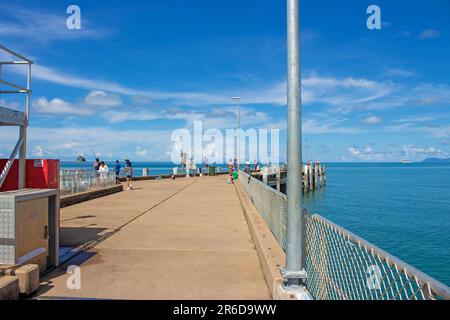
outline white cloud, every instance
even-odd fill
[[[136,152],[135,152],[137,157],[141,159],[148,159],[149,154],[148,151],[148,150],[142,148],[138,146],[137,148],[136,146]]]
[[[357,128],[349,126],[342,125],[349,120],[344,118],[338,119],[321,119],[321,117],[316,118],[311,118],[304,120],[303,125],[303,132],[306,134],[327,134],[331,133],[340,134],[356,134],[361,131]]]
[[[362,120],[363,125],[364,124],[371,125],[380,124],[382,122],[382,118],[381,117],[373,116],[369,116]]]
[[[409,77],[413,77],[417,75],[417,73],[413,70],[408,70],[400,68],[391,68],[386,71],[385,76],[390,77],[404,77],[408,78]]]
[[[444,158],[450,155],[446,152],[434,147],[423,147],[412,145],[405,145],[401,146],[393,145],[394,150],[382,152],[377,151],[371,146],[362,147],[362,148],[354,146],[349,147],[347,151],[349,155],[343,157],[344,160],[363,161],[399,161],[403,159],[408,159],[414,161],[421,161],[426,158],[433,157]]]
[[[264,87],[247,89],[240,88],[221,92],[190,92],[178,91],[142,90],[127,87],[117,83],[93,79],[88,79],[71,75],[67,72],[61,72],[48,67],[37,64],[33,66],[33,77],[42,80],[66,86],[96,91],[104,91],[134,97],[146,98],[175,105],[208,105],[215,104],[228,105],[232,104],[231,97],[240,91],[242,98],[242,104],[265,104],[286,105],[286,84],[283,80]],[[302,96],[304,104],[323,103],[338,106],[360,104],[384,97],[392,91],[392,83],[382,83],[366,79],[322,77],[315,74],[302,79]],[[12,71],[18,72],[19,68]]]
[[[35,78],[71,87],[86,89],[92,91],[85,100],[91,101],[94,96],[97,103],[107,106],[118,105],[120,99],[118,95],[148,99],[153,105],[158,107],[158,111],[148,111],[142,108],[133,110],[131,106],[119,111],[112,110],[104,115],[111,124],[131,120],[151,120],[160,118],[175,119],[183,118],[187,121],[201,120],[209,122],[208,126],[217,127],[225,127],[232,119],[209,118],[196,111],[177,111],[172,116],[167,108],[176,107],[193,107],[197,108],[214,105],[230,106],[234,104],[231,99],[238,91],[242,97],[242,105],[268,104],[282,106],[286,105],[286,82],[276,82],[265,87],[244,89],[244,88],[220,92],[190,92],[176,91],[142,90],[126,87],[114,82],[103,81],[73,76],[66,72],[61,72],[35,64],[33,74]],[[450,104],[450,87],[446,84],[422,83],[414,85],[398,84],[388,81],[383,82],[361,78],[348,77],[344,78],[332,77],[324,77],[314,73],[302,79],[302,93],[303,105],[308,108],[316,105],[327,108],[327,112],[334,115],[338,114],[345,115],[353,112],[377,110],[416,106],[422,107],[443,105]],[[95,111],[77,103],[67,104],[64,109],[69,113],[80,115],[86,115],[91,114]],[[262,113],[255,113],[248,119],[262,120],[266,115]],[[43,109],[52,112],[49,108]],[[108,93],[104,91],[107,87]]]
[[[86,96],[84,100],[85,104],[93,106],[109,108],[113,108],[122,105],[121,97],[116,94],[109,94],[103,91],[90,91],[88,95]]]
[[[28,139],[27,144],[31,153],[35,147],[38,155],[41,150],[46,157],[51,157],[75,160],[80,154],[84,154],[91,158],[93,157],[93,153],[101,157],[112,157],[120,159],[130,158],[130,160],[136,157],[135,151],[137,146],[151,146],[152,154],[149,153],[148,160],[155,161],[165,161],[171,159],[166,156],[170,148],[171,130],[121,130],[113,128],[89,127],[84,127],[80,128],[76,127],[50,128],[30,126],[28,129]],[[15,141],[17,138],[17,130],[11,127],[7,127],[2,130],[2,138],[5,141]],[[10,148],[0,148],[2,153]]]
[[[47,154],[46,150],[43,147],[39,146],[35,146],[37,147],[34,147],[32,152],[33,156],[39,157],[43,157]]]
[[[432,147],[420,147],[412,145],[407,145],[403,146],[403,151],[406,156],[411,157],[417,158],[418,157],[448,157],[449,155],[448,153],[436,148]]]
[[[349,146],[348,151],[352,160],[367,161],[382,161],[385,159],[385,155],[382,153],[376,152],[372,147],[368,146],[367,146],[363,148],[354,147],[350,147]]]
[[[440,37],[440,36],[442,33],[441,31],[433,29],[428,29],[421,31],[421,33],[419,35],[419,39],[424,40],[432,39]]]
[[[42,97],[34,101],[34,105],[37,110],[42,113],[51,114],[66,114],[82,116],[93,114],[93,110],[84,109],[58,98],[53,99],[49,101],[46,97]]]

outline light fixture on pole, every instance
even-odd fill
[[[237,125],[238,133],[237,142],[238,146],[237,151],[237,159],[238,167],[240,167],[240,151],[241,146],[240,133],[241,130],[240,125],[240,106],[241,98],[239,97],[232,97],[232,99],[237,101],[237,119],[238,123]]]

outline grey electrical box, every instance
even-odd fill
[[[0,265],[21,265],[25,263],[34,263],[39,265],[41,273],[49,267],[58,266],[59,234],[59,202],[57,190],[44,189],[25,189],[23,190],[0,193]]]

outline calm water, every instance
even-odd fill
[[[351,164],[333,163],[327,165],[327,185],[325,189],[306,195],[305,206],[310,212],[317,213],[333,221],[448,285],[450,284],[450,164]]]
[[[327,188],[305,195],[305,206],[310,212],[317,213],[333,221],[450,286],[450,164],[396,164],[329,163],[327,167]],[[142,168],[150,168],[150,175],[170,174],[175,165],[171,163],[133,163],[137,175],[142,175]],[[92,164],[81,164],[73,162],[61,163],[61,168],[92,168]],[[108,164],[111,168],[113,163]]]

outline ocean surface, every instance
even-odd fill
[[[327,187],[305,195],[304,205],[310,212],[319,214],[329,219],[446,284],[450,286],[450,164],[416,163],[409,164],[391,163],[327,163]],[[170,174],[176,165],[169,163],[133,163],[136,175],[142,175],[142,168],[150,168],[150,175]],[[82,164],[74,162],[61,162],[61,169],[87,168],[91,170],[92,164]],[[107,163],[111,168],[114,163]],[[227,169],[222,163],[222,168]]]

